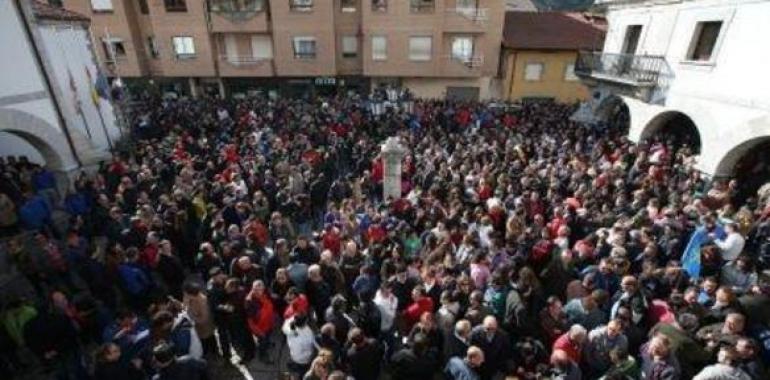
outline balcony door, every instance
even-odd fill
[[[637,49],[642,29],[642,25],[629,25],[626,30],[622,51],[623,54],[634,55]]]

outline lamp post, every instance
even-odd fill
[[[381,147],[381,153],[383,161],[384,176],[383,177],[383,200],[386,202],[391,199],[400,199],[402,195],[402,188],[401,181],[402,167],[401,163],[406,154],[406,150],[399,142],[397,137],[389,137]]]

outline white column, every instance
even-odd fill
[[[402,167],[401,163],[403,158],[406,153],[406,149],[398,143],[398,137],[389,137],[381,148],[384,172],[383,185],[383,200],[388,201],[390,198],[397,199],[401,198],[401,181]]]

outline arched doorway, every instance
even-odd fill
[[[22,131],[5,129],[0,131],[0,147],[3,151],[3,156],[13,155],[16,156],[27,156],[31,162],[41,164],[53,169],[58,169],[62,168],[62,161],[57,152],[46,142],[34,135]],[[14,144],[11,149],[6,149],[10,144]],[[30,153],[30,148],[35,149]]]
[[[602,120],[608,126],[610,130],[624,134],[628,133],[630,126],[630,113],[629,108],[623,99],[616,95],[609,95],[599,104],[594,112],[598,120]],[[601,97],[601,93],[596,92],[593,97]]]
[[[682,112],[674,111],[666,111],[654,117],[647,125],[642,132],[640,140],[650,140],[671,143],[675,148],[685,147],[689,147],[694,153],[699,154],[702,146],[701,137],[697,127],[691,118]]]
[[[757,191],[764,185],[770,182],[770,142],[770,136],[763,136],[748,140],[738,145],[729,151],[722,159],[717,167],[716,174],[721,177],[733,178],[737,180],[738,186],[735,196],[735,200],[737,204],[742,204],[747,198],[757,196]]]
[[[71,152],[66,138],[62,132],[42,119],[26,112],[7,108],[0,110],[0,131],[14,136],[10,142],[22,139],[37,151],[50,169],[57,171],[66,171],[79,166]]]

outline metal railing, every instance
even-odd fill
[[[220,55],[219,58],[222,61],[237,67],[259,65],[267,62],[271,59],[249,56],[234,56]]]
[[[445,56],[445,58],[462,64],[469,68],[477,68],[482,66],[484,62],[484,58],[483,55],[463,56],[451,54]]]
[[[432,0],[411,0],[410,5],[410,13],[430,13],[434,12],[435,8],[435,2]]]
[[[243,20],[251,18],[259,12],[264,11],[264,0],[209,0],[209,8],[210,12],[235,20]]]
[[[481,23],[486,21],[489,19],[488,10],[487,8],[477,8],[460,7],[456,8],[449,8],[445,11],[450,14],[456,14],[461,16],[476,23]]]
[[[575,74],[597,78],[627,82],[638,85],[656,85],[659,77],[666,66],[665,58],[661,56],[609,53],[589,51],[580,51],[575,66]]]

